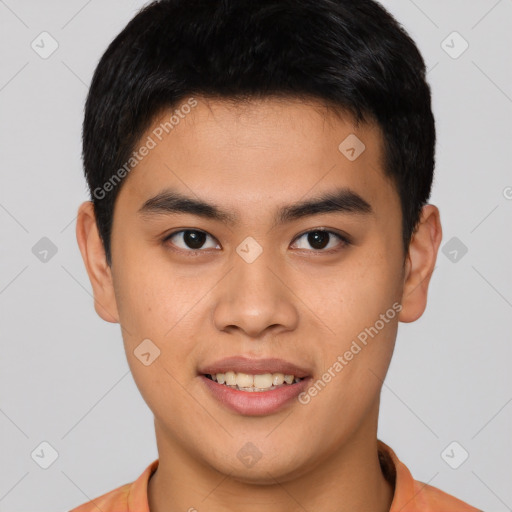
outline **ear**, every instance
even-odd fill
[[[93,203],[89,200],[80,205],[77,216],[76,231],[77,240],[84,263],[93,289],[94,301],[94,306],[97,313],[103,320],[113,323],[119,323],[119,318],[118,311],[114,291],[111,269],[107,264],[105,252],[103,244],[97,228],[96,219]]]
[[[442,230],[439,211],[436,206],[428,204],[423,207],[419,223],[411,239],[405,265],[403,293],[401,302],[402,306],[398,319],[402,322],[412,322],[418,319],[423,313],[426,307],[429,282],[434,269],[438,251],[442,237]]]

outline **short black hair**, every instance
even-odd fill
[[[372,0],[156,0],[143,7],[111,43],[101,58],[94,74],[86,102],[82,136],[84,169],[109,267],[112,263],[110,242],[115,200],[127,173],[126,164],[140,139],[158,115],[193,95],[238,101],[275,96],[319,100],[331,109],[338,107],[351,115],[355,122],[375,122],[383,135],[384,171],[396,186],[401,201],[403,242],[405,254],[419,220],[421,209],[430,196],[435,162],[435,126],[424,60],[414,42],[389,12]]]

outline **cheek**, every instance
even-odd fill
[[[197,301],[195,290],[184,282],[169,275],[163,277],[156,265],[140,264],[128,265],[126,260],[122,269],[118,267],[117,277],[120,283],[117,287],[116,296],[120,302],[119,312],[122,325],[122,336],[127,359],[134,380],[143,398],[155,415],[168,409],[188,412],[187,393],[180,384],[190,380],[190,368],[186,363],[193,349],[196,338],[191,330],[195,324],[194,305]],[[167,424],[173,424],[175,415],[166,418]]]
[[[329,382],[322,393],[323,399],[330,403],[328,409],[341,415],[346,415],[348,407],[355,417],[361,417],[377,398],[393,352],[398,325],[398,314],[400,310],[400,271],[396,256],[374,248],[351,265],[347,265],[347,270],[341,269],[337,278],[333,280],[322,299],[324,318],[329,319],[330,332],[318,348],[323,352],[320,356],[323,373],[320,380]],[[358,400],[354,400],[353,396],[359,396]]]
[[[147,261],[125,258],[117,267],[115,277],[115,290],[120,319],[127,332],[161,340],[165,338],[169,331],[186,313],[193,298],[193,288],[171,272],[170,265],[162,265],[157,261]]]
[[[340,268],[336,276],[332,278],[329,284],[323,287],[322,294],[318,294],[315,298],[318,308],[322,313],[322,318],[328,319],[329,326],[335,334],[343,339],[356,337],[365,328],[371,326],[397,302],[401,299],[401,291],[400,269],[393,258],[375,252],[366,258],[362,257],[352,264]],[[393,308],[388,316],[394,316],[395,311]]]
[[[198,337],[197,326],[204,326],[204,308],[201,299],[211,286],[203,280],[199,281],[181,277],[168,264],[164,265],[156,261],[143,263],[126,259],[117,267],[116,278],[116,297],[122,328],[122,335],[126,354],[141,393],[145,396],[144,388],[151,394],[151,389],[173,389],[179,387],[169,374],[175,376],[180,382],[189,378],[190,367],[186,363],[195,349]],[[137,357],[137,353],[141,352],[144,340],[152,340],[148,344],[150,352],[154,351],[158,356],[150,367],[145,367]]]

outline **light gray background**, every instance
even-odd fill
[[[1,233],[0,304],[1,318],[0,511],[64,511],[136,478],[157,455],[152,418],[129,373],[118,325],[105,323],[94,312],[90,286],[75,239],[75,218],[78,205],[88,198],[80,160],[83,105],[93,70],[108,44],[144,3],[139,1],[114,0],[28,1],[0,0],[0,155],[1,159],[0,216]],[[383,389],[379,437],[394,449],[416,477],[487,511],[512,511],[512,350],[510,322],[512,315],[512,187],[512,131],[510,122],[512,111],[512,0],[478,0],[388,0],[384,3],[417,41],[428,65],[438,132],[437,173],[431,202],[440,206],[444,230],[443,245],[456,236],[469,250],[455,262],[441,252],[432,280],[428,311],[415,324],[401,324],[394,359]],[[30,46],[43,30],[49,32],[60,46],[48,59],[42,59]],[[58,459],[47,469],[40,468],[30,455],[45,440],[58,452]],[[470,454],[458,469],[451,469],[440,454],[454,440]],[[455,30],[470,44],[462,55],[454,60],[442,47],[442,42]],[[48,237],[59,251],[44,264],[31,251],[42,237]],[[460,40],[451,37],[443,45],[453,54],[462,48]],[[463,451],[457,446],[449,459],[457,461]]]

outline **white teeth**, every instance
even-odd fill
[[[238,387],[252,387],[254,382],[254,378],[253,375],[248,374],[244,373],[237,373],[236,376],[236,383]]]
[[[272,384],[275,385],[280,385],[284,383],[284,374],[280,373],[277,373],[272,375]]]
[[[245,391],[265,391],[273,389],[282,385],[285,383],[289,385],[295,382],[299,382],[303,379],[298,378],[293,375],[285,375],[282,373],[269,373],[253,375],[241,372],[239,373],[231,371],[220,373],[210,375],[212,379],[220,384],[224,384],[237,389]]]
[[[255,375],[254,376],[254,386],[258,388],[265,388],[263,389],[270,388],[273,384],[273,378],[272,374],[268,373],[267,374]],[[249,386],[244,386],[247,387]]]
[[[236,376],[235,372],[231,371],[229,371],[225,373],[225,383],[228,385],[236,385]]]

